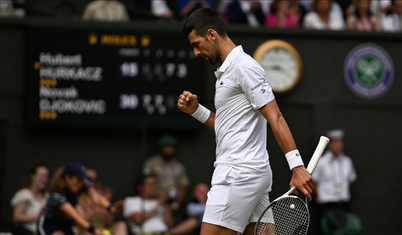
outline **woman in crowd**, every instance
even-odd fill
[[[54,175],[50,184],[49,190],[50,194],[46,205],[38,221],[38,235],[74,235],[72,228],[75,223],[94,235],[101,235],[104,229],[100,228],[96,228],[89,222],[79,215],[75,207],[78,202],[79,194],[84,193],[89,195],[95,203],[105,208],[109,211],[114,213],[119,209],[119,205],[113,205],[92,186],[88,177],[84,166],[78,163],[70,163],[65,166],[58,169]]]
[[[299,26],[299,20],[300,16],[296,10],[296,12],[292,11],[291,13],[290,8],[291,1],[275,0],[274,1],[270,6],[270,13],[269,15],[265,17],[265,24],[268,28],[269,27],[290,28]]]
[[[304,20],[303,24],[304,28],[311,29],[319,29],[340,30],[345,29],[345,23],[343,17],[342,11],[331,11],[331,7],[332,3],[331,0],[314,0],[313,5],[313,10],[306,14]]]
[[[380,30],[380,26],[378,18],[370,11],[370,0],[357,0],[355,9],[352,14],[348,15],[347,18],[347,30],[368,31],[378,31]]]
[[[127,235],[127,227],[125,221],[119,221],[114,223],[114,215],[108,211],[104,207],[97,205],[93,199],[87,194],[82,194],[79,199],[78,203],[76,207],[80,215],[96,227],[107,228],[114,235]],[[110,200],[112,196],[112,189],[109,187],[101,187],[97,175],[96,171],[88,168],[86,172],[90,180],[92,186],[102,195],[107,199]],[[89,233],[81,227],[77,227],[77,234],[82,235],[89,235]],[[123,203],[122,199],[119,204]]]
[[[30,170],[30,174],[28,179],[23,188],[16,192],[14,196],[11,200],[11,203],[13,207],[13,220],[16,225],[16,231],[13,233],[16,235],[31,235],[35,234],[36,230],[36,222],[43,208],[46,203],[47,197],[46,187],[48,180],[48,169],[45,165],[41,164],[35,164]]]

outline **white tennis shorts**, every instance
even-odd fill
[[[218,165],[214,171],[211,183],[212,187],[208,194],[208,198],[204,215],[203,222],[225,227],[226,228],[239,232],[243,232],[247,225],[252,222],[257,222],[263,211],[270,203],[268,194],[271,190],[272,182],[272,172],[270,171],[263,175],[257,175],[247,172],[238,170],[226,165]]]

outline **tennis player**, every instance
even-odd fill
[[[75,235],[71,227],[76,224],[82,227],[91,233],[97,235],[101,235],[104,229],[100,228],[95,228],[76,211],[75,207],[78,202],[79,195],[82,193],[87,193],[94,201],[96,203],[108,209],[108,211],[115,212],[121,207],[123,201],[119,201],[113,205],[109,201],[96,191],[96,189],[92,186],[86,173],[83,165],[74,162],[59,168],[54,175],[49,187],[50,196],[44,209],[38,220],[38,235]]]
[[[240,232],[247,234],[252,234],[256,222],[263,211],[269,204],[268,192],[271,191],[272,176],[267,149],[267,121],[269,122],[274,134],[286,157],[292,173],[290,187],[296,186],[310,201],[313,186],[310,174],[305,168],[299,152],[287,124],[278,107],[272,90],[266,80],[263,68],[251,57],[243,51],[242,46],[236,46],[232,40],[228,37],[224,20],[218,12],[210,8],[202,8],[192,13],[188,18],[183,27],[183,32],[193,48],[195,56],[204,58],[211,64],[222,63],[215,73],[216,78],[215,105],[216,113],[212,112],[198,103],[197,95],[187,91],[182,92],[178,101],[178,107],[184,112],[191,115],[215,132],[217,145],[215,167],[211,182],[212,187],[208,194],[208,198],[201,228],[201,235],[236,234]]]

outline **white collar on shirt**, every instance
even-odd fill
[[[244,53],[244,51],[241,45],[235,47],[228,55],[225,60],[220,67],[219,66],[216,72],[215,70],[215,74],[217,78],[217,79],[221,79],[220,78],[226,70],[231,64],[232,62],[239,54]]]

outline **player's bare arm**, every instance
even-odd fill
[[[181,110],[185,113],[192,115],[197,109],[199,105],[197,95],[192,93],[188,91],[184,91],[180,96],[177,104],[180,110]],[[205,123],[204,123],[209,129],[214,130],[214,127],[215,113],[211,112],[209,117]]]
[[[290,130],[286,122],[277,105],[276,100],[274,100],[267,104],[259,110],[263,116],[267,119],[278,142],[284,153],[297,149],[296,145]],[[290,187],[295,187],[299,190],[310,200],[312,199],[310,194],[312,193],[313,185],[311,176],[304,166],[300,166],[292,169],[292,178],[290,183]],[[297,194],[297,191],[294,192]]]

